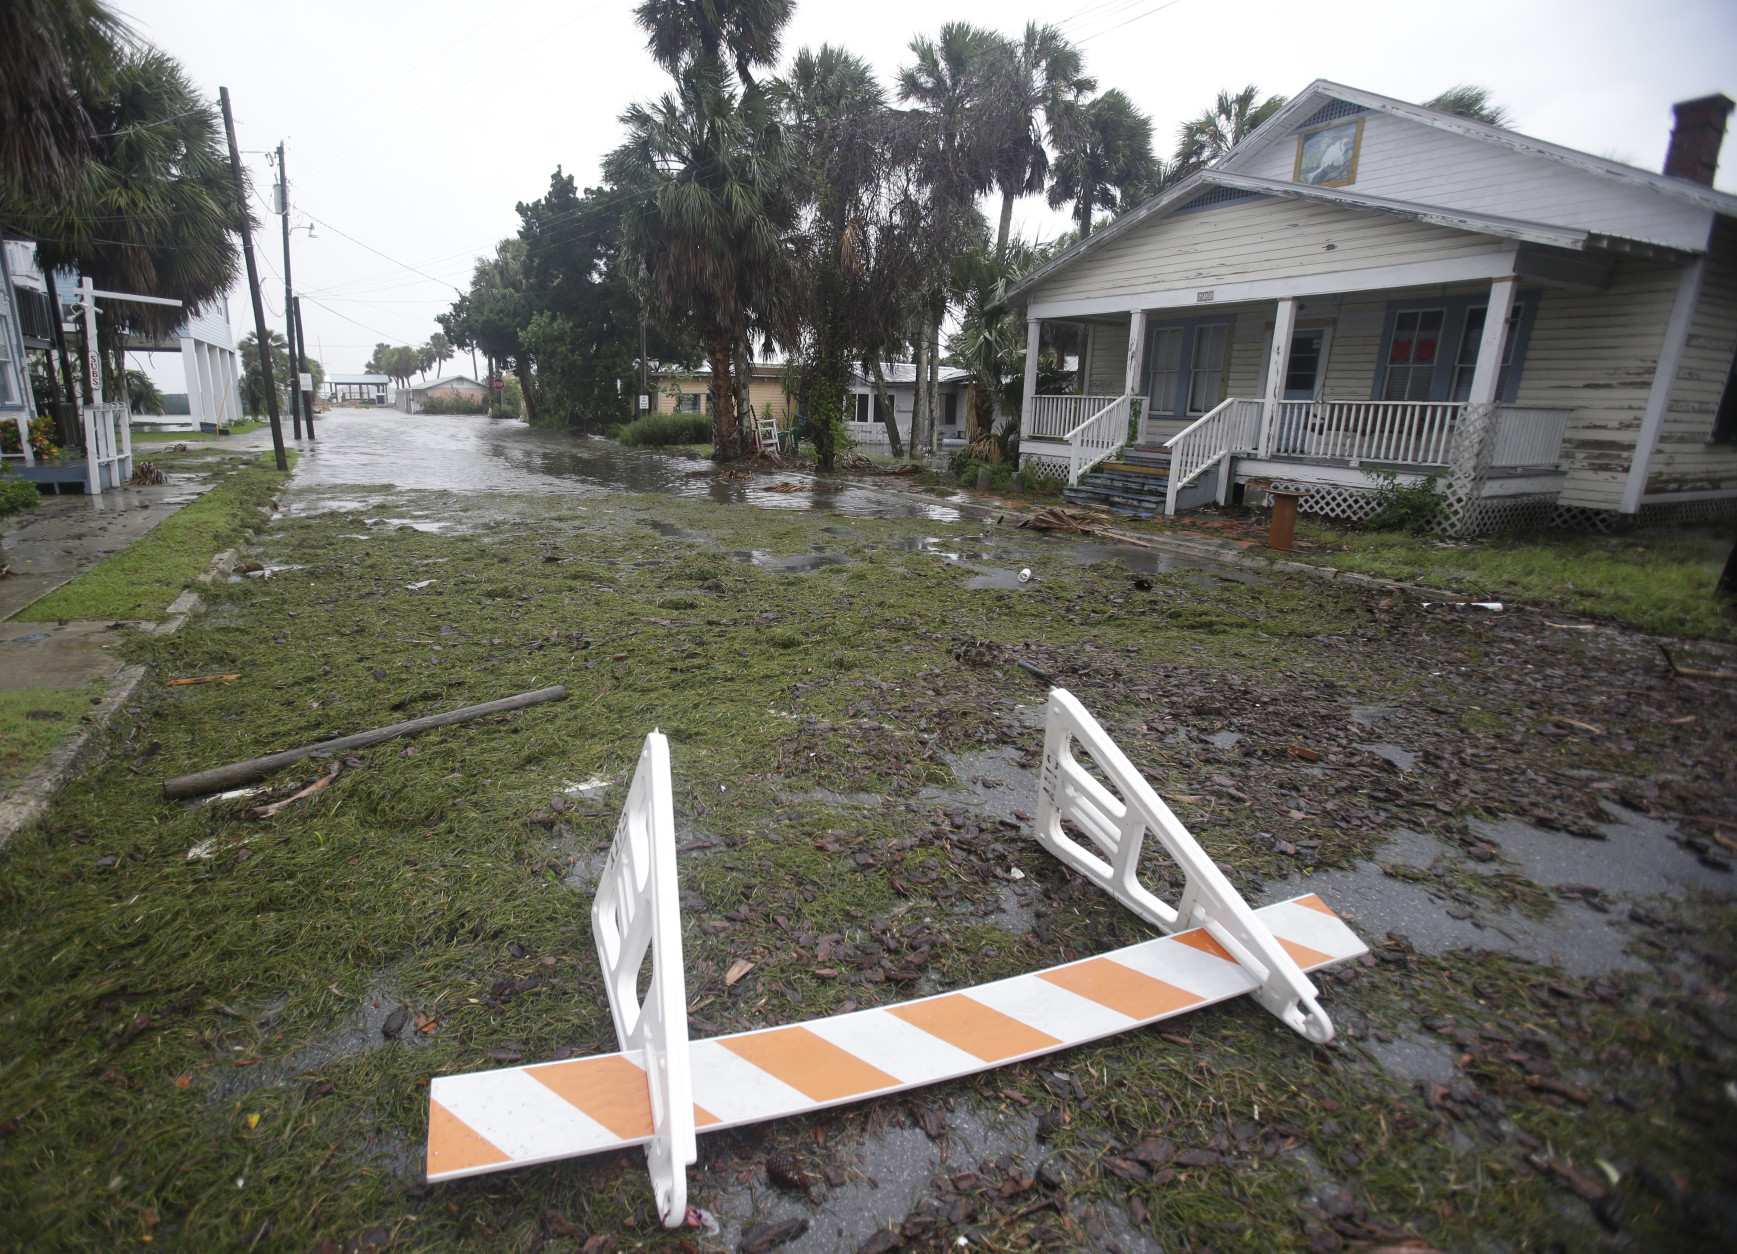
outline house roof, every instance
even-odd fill
[[[905,384],[913,384],[916,378],[916,368],[914,363],[900,363],[896,362],[883,364],[883,374],[888,385]],[[970,372],[960,368],[942,365],[938,370],[939,382],[944,383],[956,382],[969,378]],[[858,371],[852,373],[859,383],[872,384],[872,378]]]
[[[329,374],[325,376],[324,383],[329,384],[374,385],[388,384],[391,380],[389,376],[382,374],[364,374]]]
[[[431,382],[418,384],[413,387],[412,391],[425,391],[440,387],[447,387],[463,385],[479,389],[488,390],[483,384],[466,376],[460,375],[441,378]]]
[[[1383,112],[1505,148],[1519,154],[1554,161],[1582,171],[1727,215],[1737,216],[1737,197],[1688,180],[1654,173],[1439,111],[1318,79],[1216,162],[1127,212],[1029,274],[1009,290],[1003,302],[1016,302],[1037,286],[1145,222],[1187,204],[1205,188],[1220,187],[1263,195],[1333,204],[1360,211],[1384,213],[1446,227],[1575,250],[1643,248],[1679,256],[1678,251],[1579,228],[1506,217],[1237,173],[1237,167],[1278,139],[1288,136],[1328,100],[1341,100],[1370,111]]]

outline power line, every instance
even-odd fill
[[[1181,2],[1181,0],[1168,0],[1133,17],[1075,41],[1083,44],[1089,42],[1172,7]]]

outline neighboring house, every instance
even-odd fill
[[[1439,476],[1449,530],[1478,531],[1518,522],[1606,525],[1622,517],[1697,518],[1737,513],[1737,197],[1711,188],[1731,101],[1721,95],[1679,104],[1663,175],[1330,82],[1317,81],[1218,162],[1116,220],[1025,278],[1008,298],[1027,307],[1029,345],[1047,320],[1080,323],[1087,336],[1081,395],[1036,396],[1034,352],[1028,353],[1021,463],[1069,478],[1072,497],[1144,512],[1232,498],[1246,485],[1306,491],[1303,509],[1349,519],[1373,511],[1370,470],[1394,472],[1403,483]],[[1141,446],[1082,482],[1082,472],[1126,447]]]
[[[187,388],[185,411],[171,407],[165,396],[165,414],[184,412],[195,424],[211,429],[224,428],[243,417],[240,389],[242,366],[229,321],[227,299],[222,297],[209,308],[199,310],[171,335],[157,340],[132,334],[125,337],[127,351],[180,353]]]
[[[854,374],[851,385],[852,397],[847,410],[845,429],[854,443],[869,449],[891,449],[878,401],[876,384],[872,378]],[[968,424],[966,409],[970,380],[969,371],[943,365],[938,371],[940,400],[937,430],[943,447],[962,447],[967,438]],[[888,363],[882,370],[893,407],[902,446],[908,449],[916,390],[916,367],[910,363]]]
[[[31,390],[26,354],[25,332],[28,318],[31,332],[52,328],[34,326],[47,314],[37,307],[36,294],[21,275],[15,280],[15,273],[27,265],[34,270],[34,249],[32,241],[6,238],[0,250],[0,422],[12,425],[18,436],[21,452],[6,455],[27,466],[35,464],[29,441],[29,425],[37,413]]]
[[[691,372],[654,372],[651,376],[650,413],[710,413],[711,371],[709,365],[702,365]],[[780,425],[787,425],[795,411],[795,399],[785,391],[785,366],[781,363],[754,363],[750,368],[749,395],[758,417],[769,403]]]
[[[334,405],[384,406],[389,404],[388,393],[391,378],[382,374],[332,374],[324,377],[323,384],[327,400]]]
[[[462,399],[480,408],[486,405],[490,391],[488,386],[466,376],[451,376],[397,391],[396,406],[407,413],[417,413],[431,399],[451,400]]]

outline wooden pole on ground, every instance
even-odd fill
[[[246,187],[241,164],[227,87],[220,87],[220,98],[237,198],[237,206],[245,262],[255,319],[257,344],[263,388],[266,395],[276,466],[281,473],[289,470],[271,365],[269,340],[252,243]]]
[[[171,799],[195,796],[237,786],[262,777],[317,753],[330,754],[361,748],[399,737],[564,698],[567,694],[563,686],[556,686],[396,724],[346,737],[342,737],[166,780],[162,783],[165,797]]]

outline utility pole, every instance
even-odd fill
[[[284,144],[280,142],[276,153],[278,176],[274,208],[281,215],[284,268],[285,310],[287,353],[290,364],[290,377],[286,382],[290,406],[294,438],[298,440],[302,438],[302,410],[299,397],[299,377],[302,354],[298,352],[298,341],[292,312],[294,299],[291,272],[290,230],[288,188]]]
[[[315,438],[313,414],[313,398],[311,390],[300,388],[301,361],[297,361],[297,388],[303,398],[307,436],[311,439]],[[293,309],[297,343],[301,346],[302,352],[305,357],[305,333],[303,329],[299,296],[293,298]]]
[[[271,365],[270,347],[247,213],[247,198],[227,87],[220,87],[220,98],[237,197],[244,256],[255,318],[257,344],[263,386],[269,413],[276,467],[281,473],[289,470]]]
[[[635,420],[642,414],[642,399],[649,395],[648,336],[647,317],[645,308],[642,302],[639,323],[639,386],[634,409]]]

